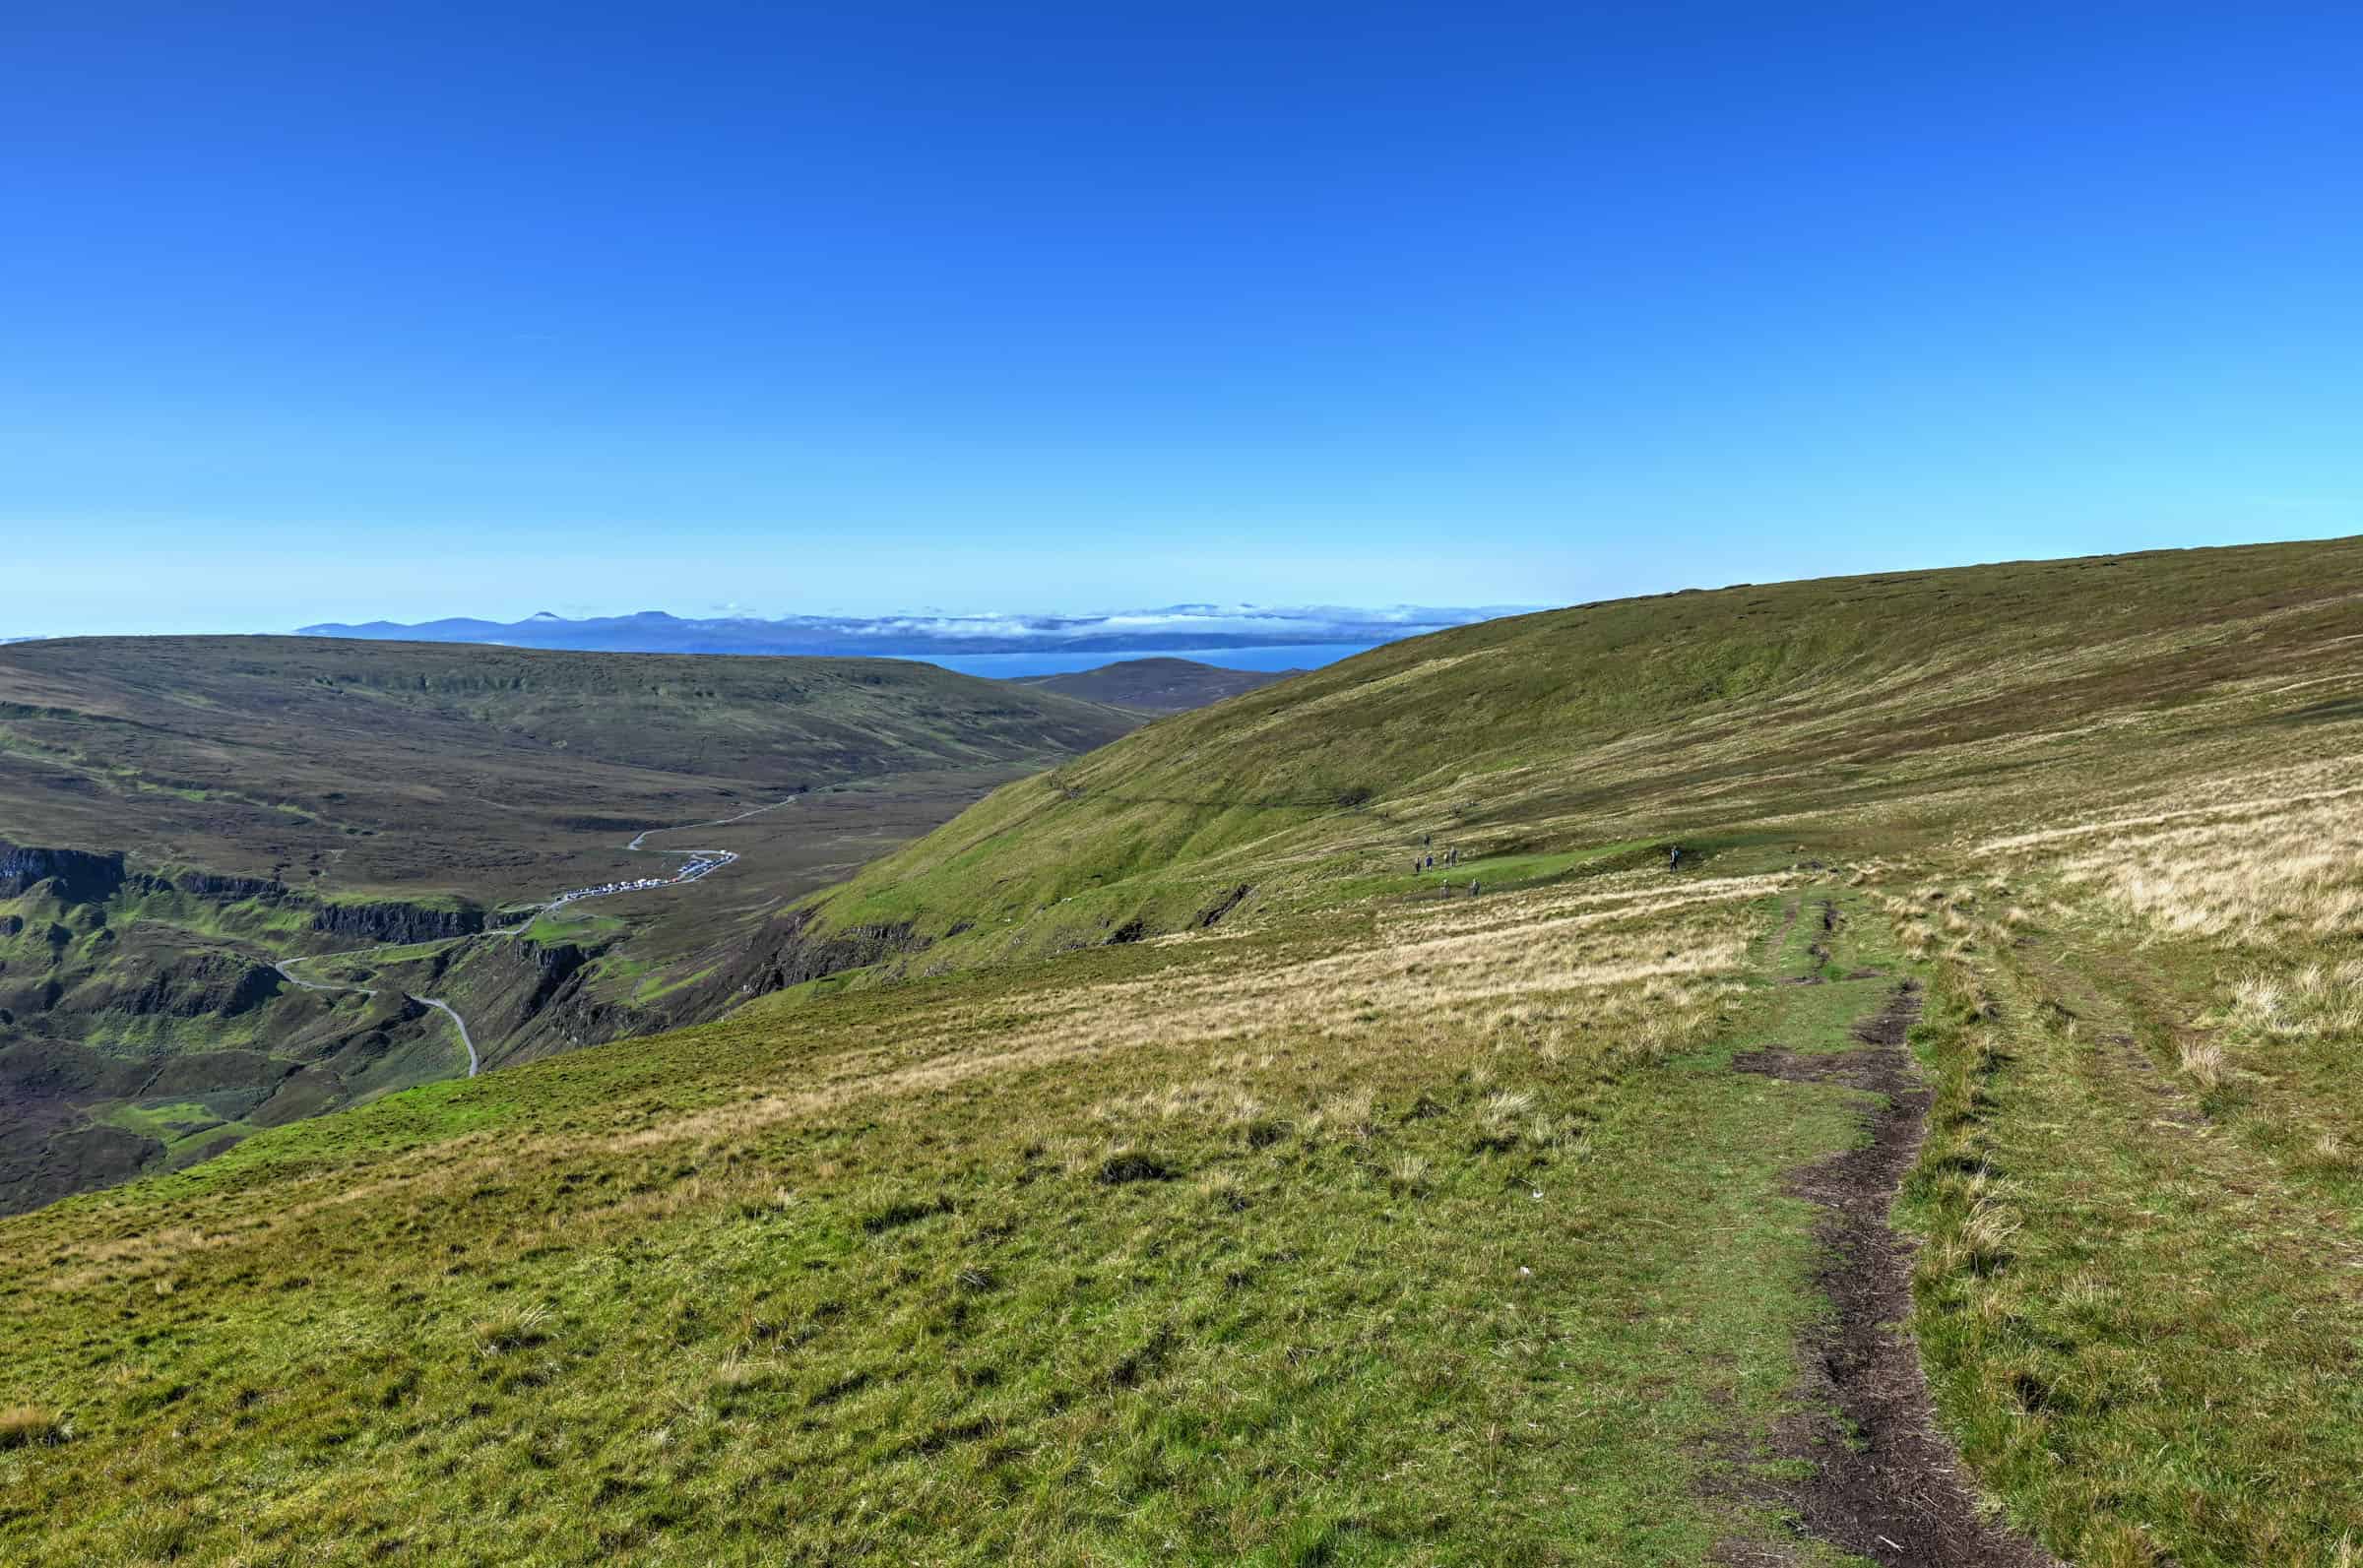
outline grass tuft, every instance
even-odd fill
[[[21,1405],[0,1410],[0,1451],[32,1447],[54,1446],[67,1440],[67,1429],[62,1419],[52,1411],[36,1406]]]

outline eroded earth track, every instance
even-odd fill
[[[1851,1050],[1801,1052],[1772,1047],[1734,1058],[1733,1068],[1792,1082],[1839,1085],[1880,1098],[1864,1110],[1865,1144],[1793,1170],[1789,1188],[1823,1211],[1815,1230],[1824,1258],[1817,1280],[1832,1310],[1800,1344],[1799,1412],[1785,1419],[1774,1436],[1777,1455],[1812,1467],[1781,1498],[1814,1539],[1897,1568],[2054,1568],[2054,1559],[1989,1516],[1964,1480],[1952,1446],[1936,1425],[1930,1393],[1907,1323],[1912,1301],[1912,1245],[1890,1226],[1888,1213],[1920,1150],[1932,1098],[1904,1041],[1924,1000],[1917,982],[1906,980],[1854,1029]]]

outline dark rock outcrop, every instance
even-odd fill
[[[898,956],[924,951],[931,943],[907,921],[859,926],[824,935],[811,931],[812,911],[799,909],[779,920],[710,982],[706,995],[713,1001],[712,1013],[700,1008],[701,1016],[712,1016],[745,999]]]
[[[439,909],[393,901],[370,903],[330,904],[321,908],[314,916],[313,930],[364,942],[407,943],[475,934],[485,928],[484,912],[472,909]]]
[[[480,999],[479,1031],[488,1036],[519,1035],[555,1007],[577,1000],[572,982],[592,957],[591,951],[570,942],[544,946],[519,938],[503,943],[481,945],[473,953],[467,974],[472,993]]]
[[[1253,892],[1250,885],[1242,883],[1196,914],[1194,923],[1201,928],[1211,928],[1238,908]]]
[[[648,1017],[626,1005],[598,1000],[578,986],[564,992],[533,1021],[531,1030],[520,1032],[526,1042],[519,1054],[503,1060],[525,1059],[601,1043],[628,1035],[650,1032]],[[663,1027],[671,1027],[674,1020],[668,1016]]]
[[[0,840],[0,897],[18,897],[39,882],[54,880],[60,898],[67,903],[97,903],[113,895],[125,882],[124,856],[120,851],[101,853],[80,850],[19,846]]]
[[[289,891],[285,884],[265,878],[232,876],[204,872],[186,872],[172,878],[170,885],[178,891],[195,897],[231,902],[253,899],[276,903],[286,897]]]
[[[581,970],[590,957],[584,948],[569,942],[544,947],[529,943],[524,944],[536,969],[536,981],[524,1004],[528,1013],[537,1013]]]

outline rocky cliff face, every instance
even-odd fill
[[[603,1041],[631,1029],[629,1012],[594,1000],[584,993],[583,975],[594,953],[571,942],[544,946],[516,940],[483,946],[472,961],[469,980],[482,1013],[499,1041],[494,1058],[505,1062]]]
[[[438,909],[393,901],[361,904],[333,904],[322,906],[313,918],[313,930],[362,942],[409,943],[473,934],[485,929],[486,920],[482,910]]]
[[[277,904],[290,893],[286,885],[269,879],[232,876],[202,872],[188,872],[172,877],[169,885],[177,891],[196,897],[226,902],[254,899]]]
[[[799,909],[782,919],[702,989],[694,1021],[717,1017],[746,999],[844,971],[926,950],[930,941],[916,934],[910,922],[858,926],[823,938],[810,931],[811,911]]]
[[[62,897],[72,903],[100,903],[122,887],[125,880],[124,858],[120,851],[109,853],[21,846],[0,840],[0,897],[18,897],[39,882],[55,879]]]

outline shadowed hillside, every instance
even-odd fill
[[[0,1540],[28,1562],[186,1557],[785,1560],[2347,1565],[2363,1509],[2363,541],[2339,541],[1743,588],[1583,607],[1419,639],[1144,730],[994,795],[829,893],[791,903],[721,983],[752,1001],[715,1024],[419,1089],[255,1137],[208,1162],[0,1222]]]

